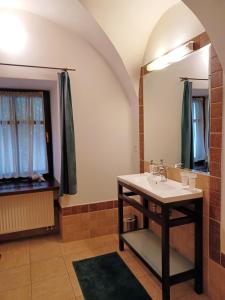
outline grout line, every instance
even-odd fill
[[[74,295],[75,299],[77,299],[76,296],[74,288],[72,284],[72,278],[70,276],[69,270],[68,270],[64,255],[63,253],[62,253],[62,257],[66,270],[66,272],[68,276],[71,287]],[[60,247],[61,253],[62,251],[62,249],[60,245]]]

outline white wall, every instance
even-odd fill
[[[77,71],[70,74],[73,99],[73,108],[76,136],[78,191],[77,196],[71,196],[63,198],[63,205],[69,205],[77,203],[93,202],[116,198],[116,175],[134,172],[133,164],[135,155],[132,134],[132,116],[130,103],[110,68],[96,51],[91,47],[89,43],[76,34],[42,18],[31,14],[13,11],[24,24],[28,36],[26,48],[20,53],[13,55],[1,52],[1,62],[26,64],[75,67]],[[1,67],[1,78],[15,78],[57,81],[57,75],[55,71],[32,69],[22,69],[10,67]],[[52,100],[52,107],[55,111],[52,115],[53,123],[54,155],[55,170],[59,176],[59,164],[60,158],[58,104],[58,99],[56,93]],[[56,86],[52,89],[56,92]],[[34,86],[38,81],[34,81]]]
[[[169,9],[161,18],[156,25],[149,39],[147,49],[146,47],[143,64],[145,64],[151,61],[172,49],[173,49],[194,37],[205,31],[203,27],[195,15],[181,2],[180,2]]]
[[[209,47],[204,48],[195,52],[183,60],[170,66],[165,69],[158,71],[154,71],[144,76],[144,130],[145,134],[144,141],[144,149],[145,161],[155,160],[156,161],[163,159],[169,164],[173,165],[181,161],[181,119],[183,90],[183,82],[179,81],[179,77],[208,78],[209,56]],[[208,81],[193,81],[193,89],[208,89]]]

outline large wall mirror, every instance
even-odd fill
[[[144,128],[144,161],[148,162],[152,160],[157,162],[163,158],[168,165],[174,165],[183,162],[183,167],[205,172],[209,172],[210,167],[209,152],[210,105],[209,88],[210,83],[209,78],[209,58],[210,46],[208,45],[193,52],[181,60],[168,66],[164,69],[150,72],[143,76]],[[185,108],[185,97],[191,95],[191,100],[189,109],[191,110],[191,119],[188,124]],[[191,134],[191,141],[184,144],[184,139]],[[189,156],[188,160],[185,156]]]

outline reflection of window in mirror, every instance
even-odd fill
[[[200,171],[208,172],[208,168],[209,162],[208,158],[209,156],[209,100],[207,95],[208,91],[202,91],[202,96],[194,96],[195,92],[193,90],[192,105],[192,124],[193,132],[192,130],[193,138],[193,143],[194,169]]]

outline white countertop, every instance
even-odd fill
[[[143,173],[141,174],[136,174],[120,176],[117,177],[118,181],[125,183],[158,200],[164,203],[170,203],[178,201],[195,199],[203,197],[203,191],[200,189],[194,188],[196,189],[191,189],[187,186],[184,186],[180,183],[176,181],[168,179],[164,182],[160,182],[160,177],[151,175],[150,173]]]

